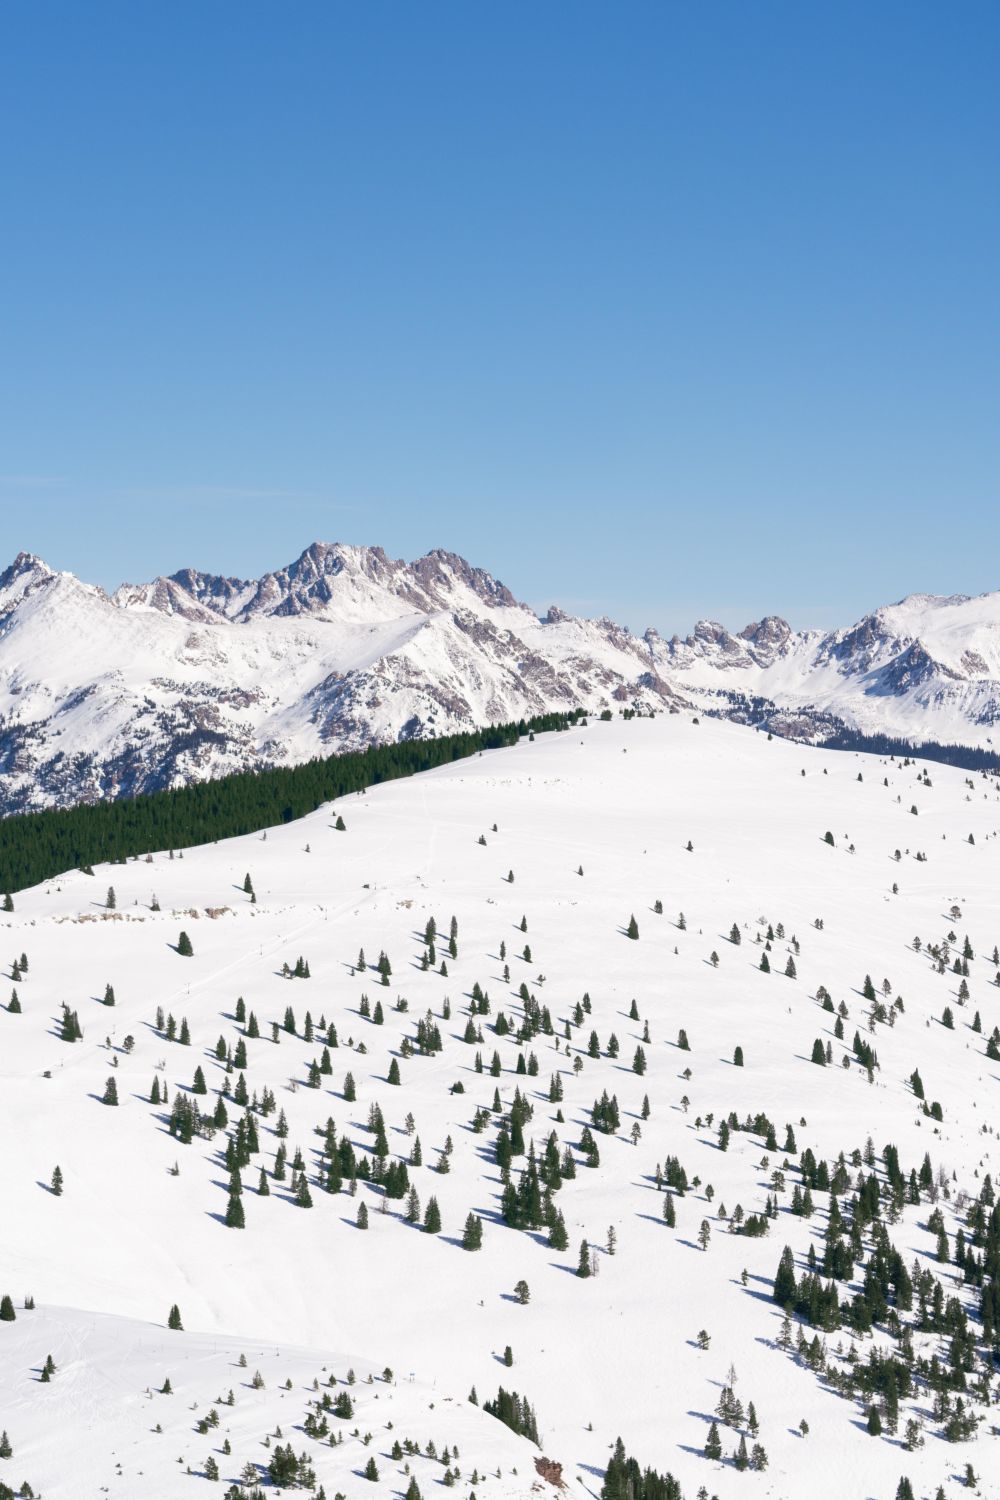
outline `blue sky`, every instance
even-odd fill
[[[391,4],[31,2],[0,12],[0,559],[26,548],[105,586],[188,565],[246,575],[287,562],[314,538],[378,543],[398,557],[445,545],[496,572],[522,598],[682,632],[704,614],[734,625],[775,610],[799,624],[843,622],[910,590],[979,592],[999,585],[1000,489],[1000,8],[994,3],[620,3]]]

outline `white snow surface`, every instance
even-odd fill
[[[928,1154],[950,1190],[939,1202],[952,1241],[964,1202],[998,1166],[997,1066],[984,1056],[1000,1007],[990,955],[1000,937],[997,782],[940,765],[925,766],[813,749],[686,714],[580,727],[346,798],[294,824],[210,846],[69,874],[22,893],[0,924],[4,960],[28,953],[19,1014],[0,1009],[0,1291],[14,1296],[18,1320],[0,1324],[0,1420],[15,1448],[0,1478],[31,1481],[50,1500],[101,1493],[187,1497],[221,1493],[198,1476],[210,1451],[230,1484],[278,1421],[296,1449],[309,1448],[328,1496],[402,1495],[407,1476],[386,1454],[395,1435],[460,1446],[460,1497],[554,1493],[532,1472],[533,1447],[465,1401],[514,1388],[536,1406],[543,1453],[563,1464],[570,1495],[597,1496],[614,1439],[695,1496],[887,1500],[907,1473],[918,1496],[951,1495],[968,1459],[996,1495],[1000,1458],[990,1412],[971,1443],[945,1443],[925,1392],[902,1408],[924,1424],[925,1446],[904,1452],[901,1436],[868,1437],[861,1405],[840,1399],[776,1342],[782,1321],[770,1289],[783,1244],[792,1245],[800,1274],[811,1243],[822,1257],[826,1195],[810,1221],[788,1212],[798,1157],[790,1152],[778,1218],[763,1239],[730,1233],[720,1210],[760,1211],[784,1156],[744,1129],[718,1150],[718,1119],[764,1113],[822,1158],[894,1142],[906,1174]],[[261,1153],[243,1173],[246,1230],[226,1229],[225,1137],[177,1144],[148,1095],[154,1075],[176,1096],[203,1067],[211,1107],[226,1075],[215,1042],[238,1043],[237,996],[260,1021],[245,1077],[252,1092],[271,1088],[305,1157],[314,1207],[298,1208],[281,1182],[257,1197],[258,1168],[274,1166],[276,1115],[260,1121]],[[540,1154],[553,1129],[578,1168],[555,1195],[570,1234],[565,1253],[500,1221],[494,1090],[507,1110],[519,1086],[535,1110],[524,1132]],[[316,1182],[326,1118],[368,1156],[371,1104],[382,1107],[394,1160],[409,1157],[408,1112],[424,1156],[409,1172],[424,1207],[433,1193],[443,1213],[442,1235],[423,1234],[367,1183],[331,1198]],[[770,1467],[746,1474],[702,1456],[708,1427],[731,1363],[742,1402],[754,1401]],[[313,1376],[344,1375],[357,1368],[358,1419],[336,1425],[374,1434],[331,1449],[300,1431]],[[906,1262],[930,1266],[981,1328],[958,1267],[936,1264],[926,1198],[888,1229]],[[950,930],[973,945],[967,1005],[912,941],[943,942]],[[517,1025],[521,982],[550,1010],[555,1032],[523,1043],[492,1031],[498,1009]],[[623,1118],[591,1170],[576,1146],[603,1089],[617,1096]],[[676,1199],[677,1229],[665,1226],[654,1173],[670,1154],[701,1184]],[[311,1089],[306,1074],[323,1043],[302,1038],[306,1011],[338,1027],[331,1074]],[[421,968],[422,932],[433,914],[443,958],[453,914],[459,948],[446,976]],[[904,1007],[870,1031],[861,986],[866,973]],[[404,1057],[400,1048],[429,1010],[443,1033],[442,1053]],[[481,1045],[462,1041],[474,982],[490,994]],[[855,1029],[877,1049],[878,1070],[841,1066]],[[168,1041],[154,1026],[157,1006],[190,1024],[191,1046]],[[815,995],[821,984],[850,1010],[842,1043]],[[354,968],[359,948],[391,958],[390,985]],[[232,1386],[237,1400],[206,1437],[193,1424]],[[74,1045],[57,1039],[61,1002],[77,1009],[85,1036]],[[483,1250],[463,1251],[459,1238],[470,1210],[484,1219]],[[420,1458],[413,1467],[424,1495],[437,1495],[441,1465]],[[923,1115],[907,1081],[917,1067],[942,1124]],[[575,1276],[581,1239],[590,1242],[599,1275]],[[833,1067],[809,1062],[815,1038],[832,1042]],[[386,1009],[382,1026],[358,1013],[363,994]],[[383,1474],[377,1488],[357,1476],[370,1452]],[[760,971],[766,923],[784,925]],[[946,1354],[948,1342],[918,1334],[920,1352]],[[515,1072],[519,1053],[538,1057],[537,1077]],[[119,1108],[100,1103],[108,1076],[117,1079]],[[562,1037],[586,991],[592,1012]],[[297,1031],[270,1037],[291,1004]],[[830,1353],[853,1344],[847,1331],[825,1336]],[[192,937],[193,958],[173,951],[181,928]],[[311,979],[281,977],[304,954]],[[66,1180],[60,1198],[46,1187],[58,1162]],[[482,1134],[469,1127],[478,1106],[492,1112]],[[58,1369],[48,1385],[37,1374],[50,1351]],[[454,1144],[447,1175],[436,1169],[448,1136]],[[368,1232],[354,1226],[359,1201],[370,1208]],[[175,1301],[187,1331],[164,1328]],[[259,1365],[267,1387],[251,1392],[246,1377]],[[511,1295],[521,1277],[531,1288],[526,1307]],[[342,1097],[348,1070],[357,1082],[357,1103]],[[644,1077],[631,1070],[637,1045],[647,1056]],[[797,977],[783,975],[795,937]],[[390,1365],[395,1383],[364,1380]],[[176,1395],[149,1395],[170,1375]],[[556,1071],[566,1098],[548,1102]],[[473,1465],[494,1477],[473,1487]],[[727,1457],[738,1436],[721,1428]],[[386,1082],[393,1057],[403,1082]]]

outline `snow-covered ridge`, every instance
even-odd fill
[[[194,781],[257,765],[285,763],[401,738],[426,737],[563,708],[665,710],[690,706],[796,737],[822,739],[838,728],[989,748],[1000,709],[1000,594],[909,597],[837,632],[795,631],[779,616],[766,616],[737,632],[703,619],[686,639],[663,640],[652,627],[639,636],[609,619],[576,619],[554,605],[541,619],[493,575],[440,548],[411,563],[390,559],[381,548],[314,542],[291,564],[252,580],[185,570],[141,584],[124,584],[111,595],[22,552],[0,576],[0,813],[126,795]]]

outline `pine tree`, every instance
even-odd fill
[[[225,1219],[226,1227],[241,1229],[245,1228],[245,1215],[241,1195],[234,1193],[230,1193]]]
[[[9,1294],[3,1294],[0,1298],[0,1321],[12,1322],[16,1320],[16,1314],[14,1308],[13,1302]]]
[[[442,1225],[440,1210],[436,1197],[431,1196],[428,1200],[424,1214],[423,1225],[424,1232],[432,1234],[440,1233]]]
[[[759,967],[762,972],[769,973],[770,971],[770,966],[766,951],[762,955]]]
[[[481,1218],[471,1212],[467,1215],[462,1238],[462,1248],[469,1251],[476,1251],[482,1247],[483,1239],[483,1226]]]
[[[113,1106],[117,1106],[119,1102],[116,1081],[112,1075],[107,1080],[102,1101],[105,1105]]]
[[[387,1082],[391,1085],[400,1085],[401,1079],[399,1065],[397,1060],[394,1056],[390,1063],[387,1075]]]
[[[51,1190],[54,1196],[61,1196],[63,1191],[63,1175],[60,1167],[56,1165],[53,1172],[51,1180]]]
[[[186,932],[182,930],[179,935],[176,951],[181,956],[193,956],[193,949],[190,938]]]
[[[359,1230],[367,1230],[369,1226],[368,1215],[368,1210],[366,1204],[362,1201],[358,1207],[356,1219],[356,1225]]]
[[[821,1039],[817,1038],[814,1042],[811,1057],[811,1061],[815,1064],[822,1066],[826,1066],[826,1055],[824,1046]]]
[[[370,1456],[363,1471],[363,1477],[371,1481],[378,1481],[379,1477],[379,1471],[374,1456]]]
[[[631,914],[627,929],[627,935],[630,939],[637,940],[639,937],[639,931],[637,922],[634,914]]]
[[[168,1315],[168,1329],[179,1331],[183,1331],[183,1327],[180,1310],[177,1304],[173,1304]]]
[[[107,1006],[114,1006],[116,1003],[115,993],[112,984],[107,983],[103,999],[103,1004]]]
[[[674,1228],[676,1224],[676,1213],[673,1193],[667,1192],[664,1197],[664,1202],[663,1215],[664,1221],[668,1228]]]
[[[106,899],[106,909],[111,910],[116,910],[116,895],[114,887],[110,886],[108,889]]]
[[[712,1461],[720,1461],[722,1453],[722,1446],[717,1424],[713,1419],[710,1426],[704,1449],[705,1456]]]
[[[576,1275],[581,1278],[588,1278],[591,1274],[590,1256],[588,1244],[586,1239],[581,1241],[578,1263]]]

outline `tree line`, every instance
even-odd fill
[[[239,836],[298,819],[330,801],[384,782],[416,774],[489,750],[516,744],[521,737],[539,732],[564,731],[580,722],[584,710],[575,709],[438,737],[371,746],[362,751],[337,754],[289,767],[270,767],[234,773],[218,779],[124,799],[16,815],[0,821],[0,892],[14,892],[74,868],[87,868],[103,861],[121,862],[156,850],[179,849]]]

